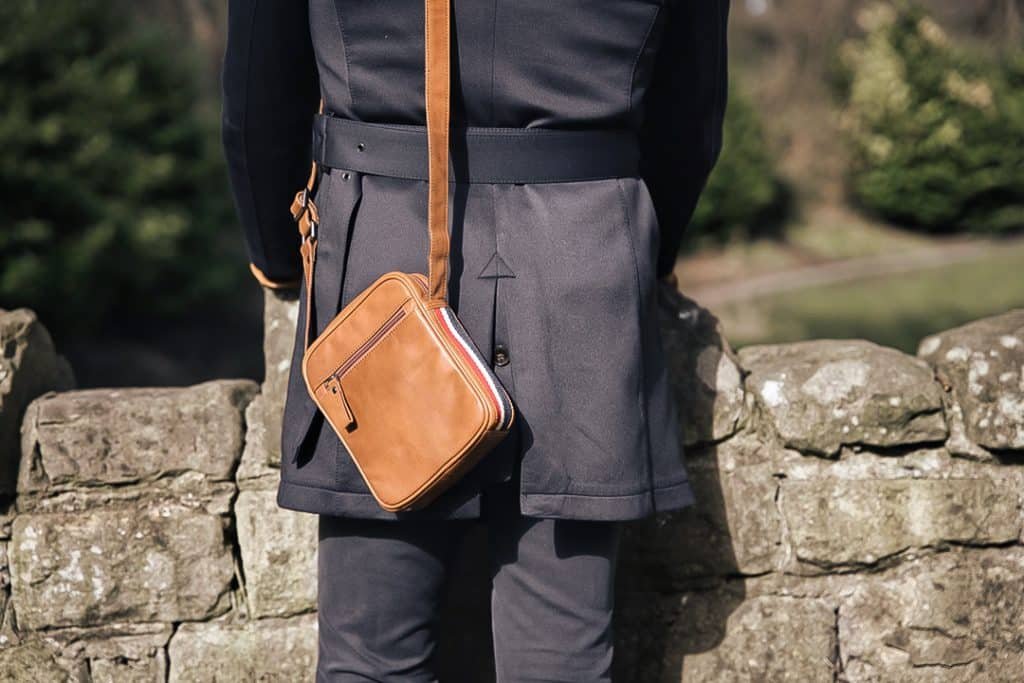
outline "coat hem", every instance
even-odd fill
[[[635,494],[620,495],[556,494],[520,493],[520,512],[525,516],[549,518],[604,521],[625,521],[642,519],[657,513],[680,509],[696,504],[696,497],[689,480],[685,479],[678,483]]]
[[[690,482],[686,479],[674,484],[635,494],[611,495],[520,493],[519,500],[520,513],[527,517],[603,521],[623,521],[641,519],[658,513],[681,509],[695,504],[696,498]],[[276,500],[279,507],[299,512],[365,519],[473,519],[481,517],[481,496],[479,492],[461,500],[451,501],[438,501],[424,509],[411,512],[390,512],[382,509],[371,494],[335,491],[281,480],[278,488]]]
[[[447,502],[439,500],[423,509],[410,512],[390,512],[381,508],[375,498],[370,493],[343,492],[289,482],[281,481],[279,485],[276,500],[279,507],[299,512],[365,519],[387,519],[392,520],[413,519],[471,519],[480,517],[480,497],[476,495],[464,500]]]

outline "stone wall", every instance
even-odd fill
[[[663,309],[663,331],[682,411],[688,462],[699,505],[629,525],[619,570],[616,681],[1018,681],[1024,669],[1024,546],[1022,540],[1024,468],[1024,309],[925,338],[915,357],[862,341],[829,340],[730,350],[710,313],[683,299]],[[44,394],[24,408],[20,448],[0,451],[18,489],[0,523],[0,565],[3,569],[0,681],[311,681],[316,655],[315,517],[276,508],[277,438],[297,304],[271,295],[266,308],[267,377],[261,387],[246,381],[218,381],[187,388],[72,391]],[[488,681],[486,575],[475,560],[486,537],[477,533],[465,549],[447,608],[442,649],[445,681]],[[5,390],[20,371],[14,362],[0,377],[0,425],[8,426],[34,392]],[[56,371],[34,390],[66,389],[67,377]],[[49,346],[40,350],[54,369],[61,364]],[[4,337],[3,349],[25,347]]]

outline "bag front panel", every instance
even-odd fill
[[[355,419],[354,429],[342,432],[343,440],[363,475],[370,481],[377,496],[393,503],[406,499],[453,465],[456,459],[465,453],[473,440],[494,422],[478,390],[467,383],[467,373],[457,365],[448,348],[440,344],[428,319],[413,309],[356,365],[341,380]]]
[[[421,295],[419,283],[414,283],[412,288],[397,278],[392,277],[378,282],[347,305],[348,310],[341,309],[327,324],[316,339],[311,342],[305,354],[303,371],[308,386],[313,387],[326,381],[330,375],[343,371],[345,363],[354,362],[353,355],[366,351],[365,345],[372,343],[375,337],[386,331],[385,326],[409,309],[413,298]]]

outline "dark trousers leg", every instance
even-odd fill
[[[611,680],[613,588],[621,528],[619,523],[528,518],[520,516],[514,483],[496,485],[485,493],[483,514],[489,542],[492,583],[491,609],[497,683],[594,683]],[[424,683],[437,681],[433,659],[437,648],[439,616],[447,572],[472,521],[402,521],[349,519],[320,516],[319,569],[319,632],[318,683],[395,682]]]
[[[436,681],[433,659],[438,639],[437,632],[446,571],[470,522],[466,521],[414,521],[366,520],[321,516],[318,551],[318,644],[317,683],[395,682],[423,683]]]
[[[497,683],[596,683],[610,680],[613,650],[612,627],[615,572],[622,525],[616,522],[539,519],[519,516],[515,488],[508,487],[490,495],[487,516],[493,586],[491,604]]]

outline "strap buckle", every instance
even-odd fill
[[[308,242],[316,239],[318,230],[318,211],[315,204],[310,197],[310,187],[305,187],[296,194],[291,209],[292,215],[298,226],[302,243]]]
[[[307,221],[309,226],[309,231],[302,238],[304,242],[317,239],[318,225],[315,206],[310,199],[310,188],[305,186],[301,192],[300,203],[304,213],[307,217]]]

